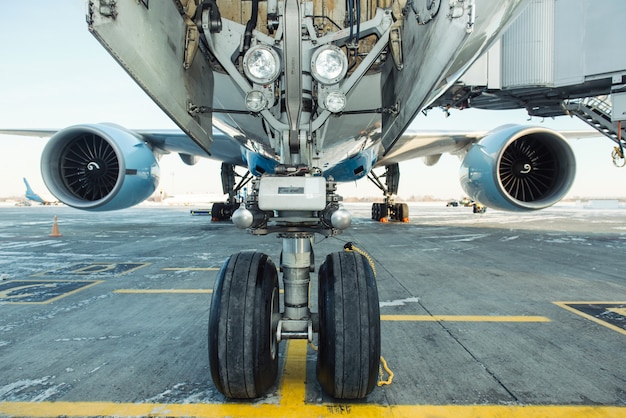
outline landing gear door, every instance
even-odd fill
[[[200,36],[194,30],[193,17],[188,17],[178,9],[173,1],[143,1],[89,0],[87,16],[90,31],[106,49],[164,112],[177,123],[180,128],[204,149],[208,152],[212,141],[212,114],[206,110],[212,108],[213,88],[213,73],[195,46]]]

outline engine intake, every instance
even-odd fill
[[[546,208],[560,201],[569,190],[574,180],[576,167],[573,151],[563,136],[556,132],[545,128],[508,125],[493,131],[476,144],[471,147],[463,161],[460,174],[462,187],[471,198],[489,207],[512,211],[535,210]]]
[[[80,209],[98,211],[121,209],[135,205],[148,198],[157,188],[159,177],[159,169],[155,155],[140,136],[119,126],[108,124],[95,124],[91,125],[77,125],[62,130],[52,136],[42,152],[41,167],[42,177],[49,191],[62,202],[70,206]]]

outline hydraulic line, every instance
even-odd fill
[[[358,51],[358,46],[360,39],[360,30],[361,10],[361,4],[360,0],[355,0],[356,2],[356,35],[357,49]]]
[[[349,39],[352,41],[354,33],[353,32],[354,18],[354,14],[353,7],[354,9],[353,1],[355,0],[347,0],[348,4],[349,21],[350,33]]]
[[[256,28],[258,17],[258,12],[259,0],[252,0],[252,7],[251,16],[249,20],[246,25],[245,34],[244,32],[243,52],[245,53],[250,47],[252,35],[252,31]]]

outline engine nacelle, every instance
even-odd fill
[[[573,151],[563,136],[556,132],[545,128],[507,125],[490,132],[487,136],[470,148],[462,163],[460,177],[462,187],[471,198],[489,207],[512,211],[538,210],[551,206],[563,198],[570,188],[575,176],[576,166]]]
[[[50,192],[63,203],[75,208],[93,211],[102,211],[128,208],[147,199],[157,189],[160,173],[156,157],[141,136],[119,126],[111,124],[74,125],[56,133],[45,146],[41,160],[41,170],[43,179]]]

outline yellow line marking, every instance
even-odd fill
[[[280,407],[301,405],[305,402],[306,368],[306,364],[308,344],[308,340],[288,340],[286,350],[286,357],[283,376],[279,392],[281,398]]]
[[[54,280],[15,280],[22,282],[32,282],[33,284],[54,283],[67,283],[71,282],[84,283],[90,283],[81,287],[65,293],[59,295],[50,299],[40,302],[35,302],[5,301],[0,301],[0,303],[4,304],[21,305],[43,305],[52,303],[66,297],[87,289],[103,282],[103,280]]]
[[[82,275],[98,274],[115,270],[117,263],[93,263],[71,271],[71,274]]]
[[[91,274],[96,274],[111,270],[114,270],[117,265],[134,265],[135,267],[129,269],[113,275],[112,276],[116,277],[128,274],[152,264],[153,263],[147,263],[131,262],[127,263],[121,262],[110,263],[104,262],[96,262],[92,263],[88,263],[84,266],[73,270],[69,270],[74,266],[81,265],[85,263],[76,263],[66,268],[59,268],[30,275],[32,277],[72,275],[81,276],[88,276]],[[95,267],[101,267],[101,270],[89,270]]]
[[[91,416],[121,416],[138,417],[142,416],[199,417],[249,417],[253,416],[299,418],[311,416],[322,417],[334,417],[338,415],[349,415],[367,418],[382,417],[405,417],[420,418],[437,417],[474,418],[478,417],[491,418],[503,417],[518,418],[537,418],[541,417],[566,418],[621,418],[626,416],[626,407],[610,406],[561,406],[557,405],[545,406],[475,405],[392,405],[388,406],[362,403],[354,404],[305,404],[306,379],[307,342],[303,340],[290,340],[287,345],[284,371],[279,390],[280,404],[264,404],[257,401],[217,404],[168,404],[93,402],[0,402],[0,415],[41,417],[56,416],[82,417]]]
[[[167,271],[218,271],[221,269],[218,267],[172,267],[170,268],[163,268],[160,270]],[[279,270],[278,266],[276,270]]]
[[[583,305],[585,304],[592,305],[597,304],[601,305],[603,304],[607,305],[614,304],[623,304],[626,302],[606,302],[594,301],[588,302],[584,301],[580,302],[576,301],[577,302],[552,302],[556,305],[571,312],[619,333],[626,335],[626,330],[624,329],[604,321],[576,309],[567,305],[572,304]]]
[[[623,301],[564,301],[554,302],[552,303],[559,304],[588,304],[592,305],[594,304],[611,305],[615,305],[626,304],[626,302],[622,300]]]
[[[161,416],[182,417],[186,416],[205,417],[233,417],[270,416],[299,418],[311,416],[330,417],[341,415],[351,415],[357,417],[413,417],[417,418],[438,417],[473,418],[479,417],[490,418],[504,417],[513,418],[537,418],[541,417],[562,418],[623,418],[626,413],[626,407],[610,406],[564,406],[558,405],[542,406],[466,405],[412,405],[386,406],[364,404],[314,405],[301,404],[288,406],[271,404],[249,404],[245,403],[223,404],[152,404],[101,402],[0,402],[0,414],[11,416],[47,417],[52,416],[84,417],[93,416],[126,416],[130,417]]]
[[[201,267],[174,267],[172,268],[163,268],[160,270],[167,271],[217,271],[220,269],[216,267],[199,268]]]
[[[615,313],[622,316],[626,317],[626,308],[607,308],[607,310]]]
[[[120,294],[212,294],[214,289],[118,289],[113,291],[113,293]],[[285,292],[282,289],[278,292],[283,293]]]
[[[473,315],[475,316],[467,315],[381,315],[381,321],[408,321],[453,322],[535,322],[552,322],[549,318],[541,316],[505,316]]]
[[[112,291],[113,293],[122,294],[209,294],[213,293],[213,289],[120,289]]]

